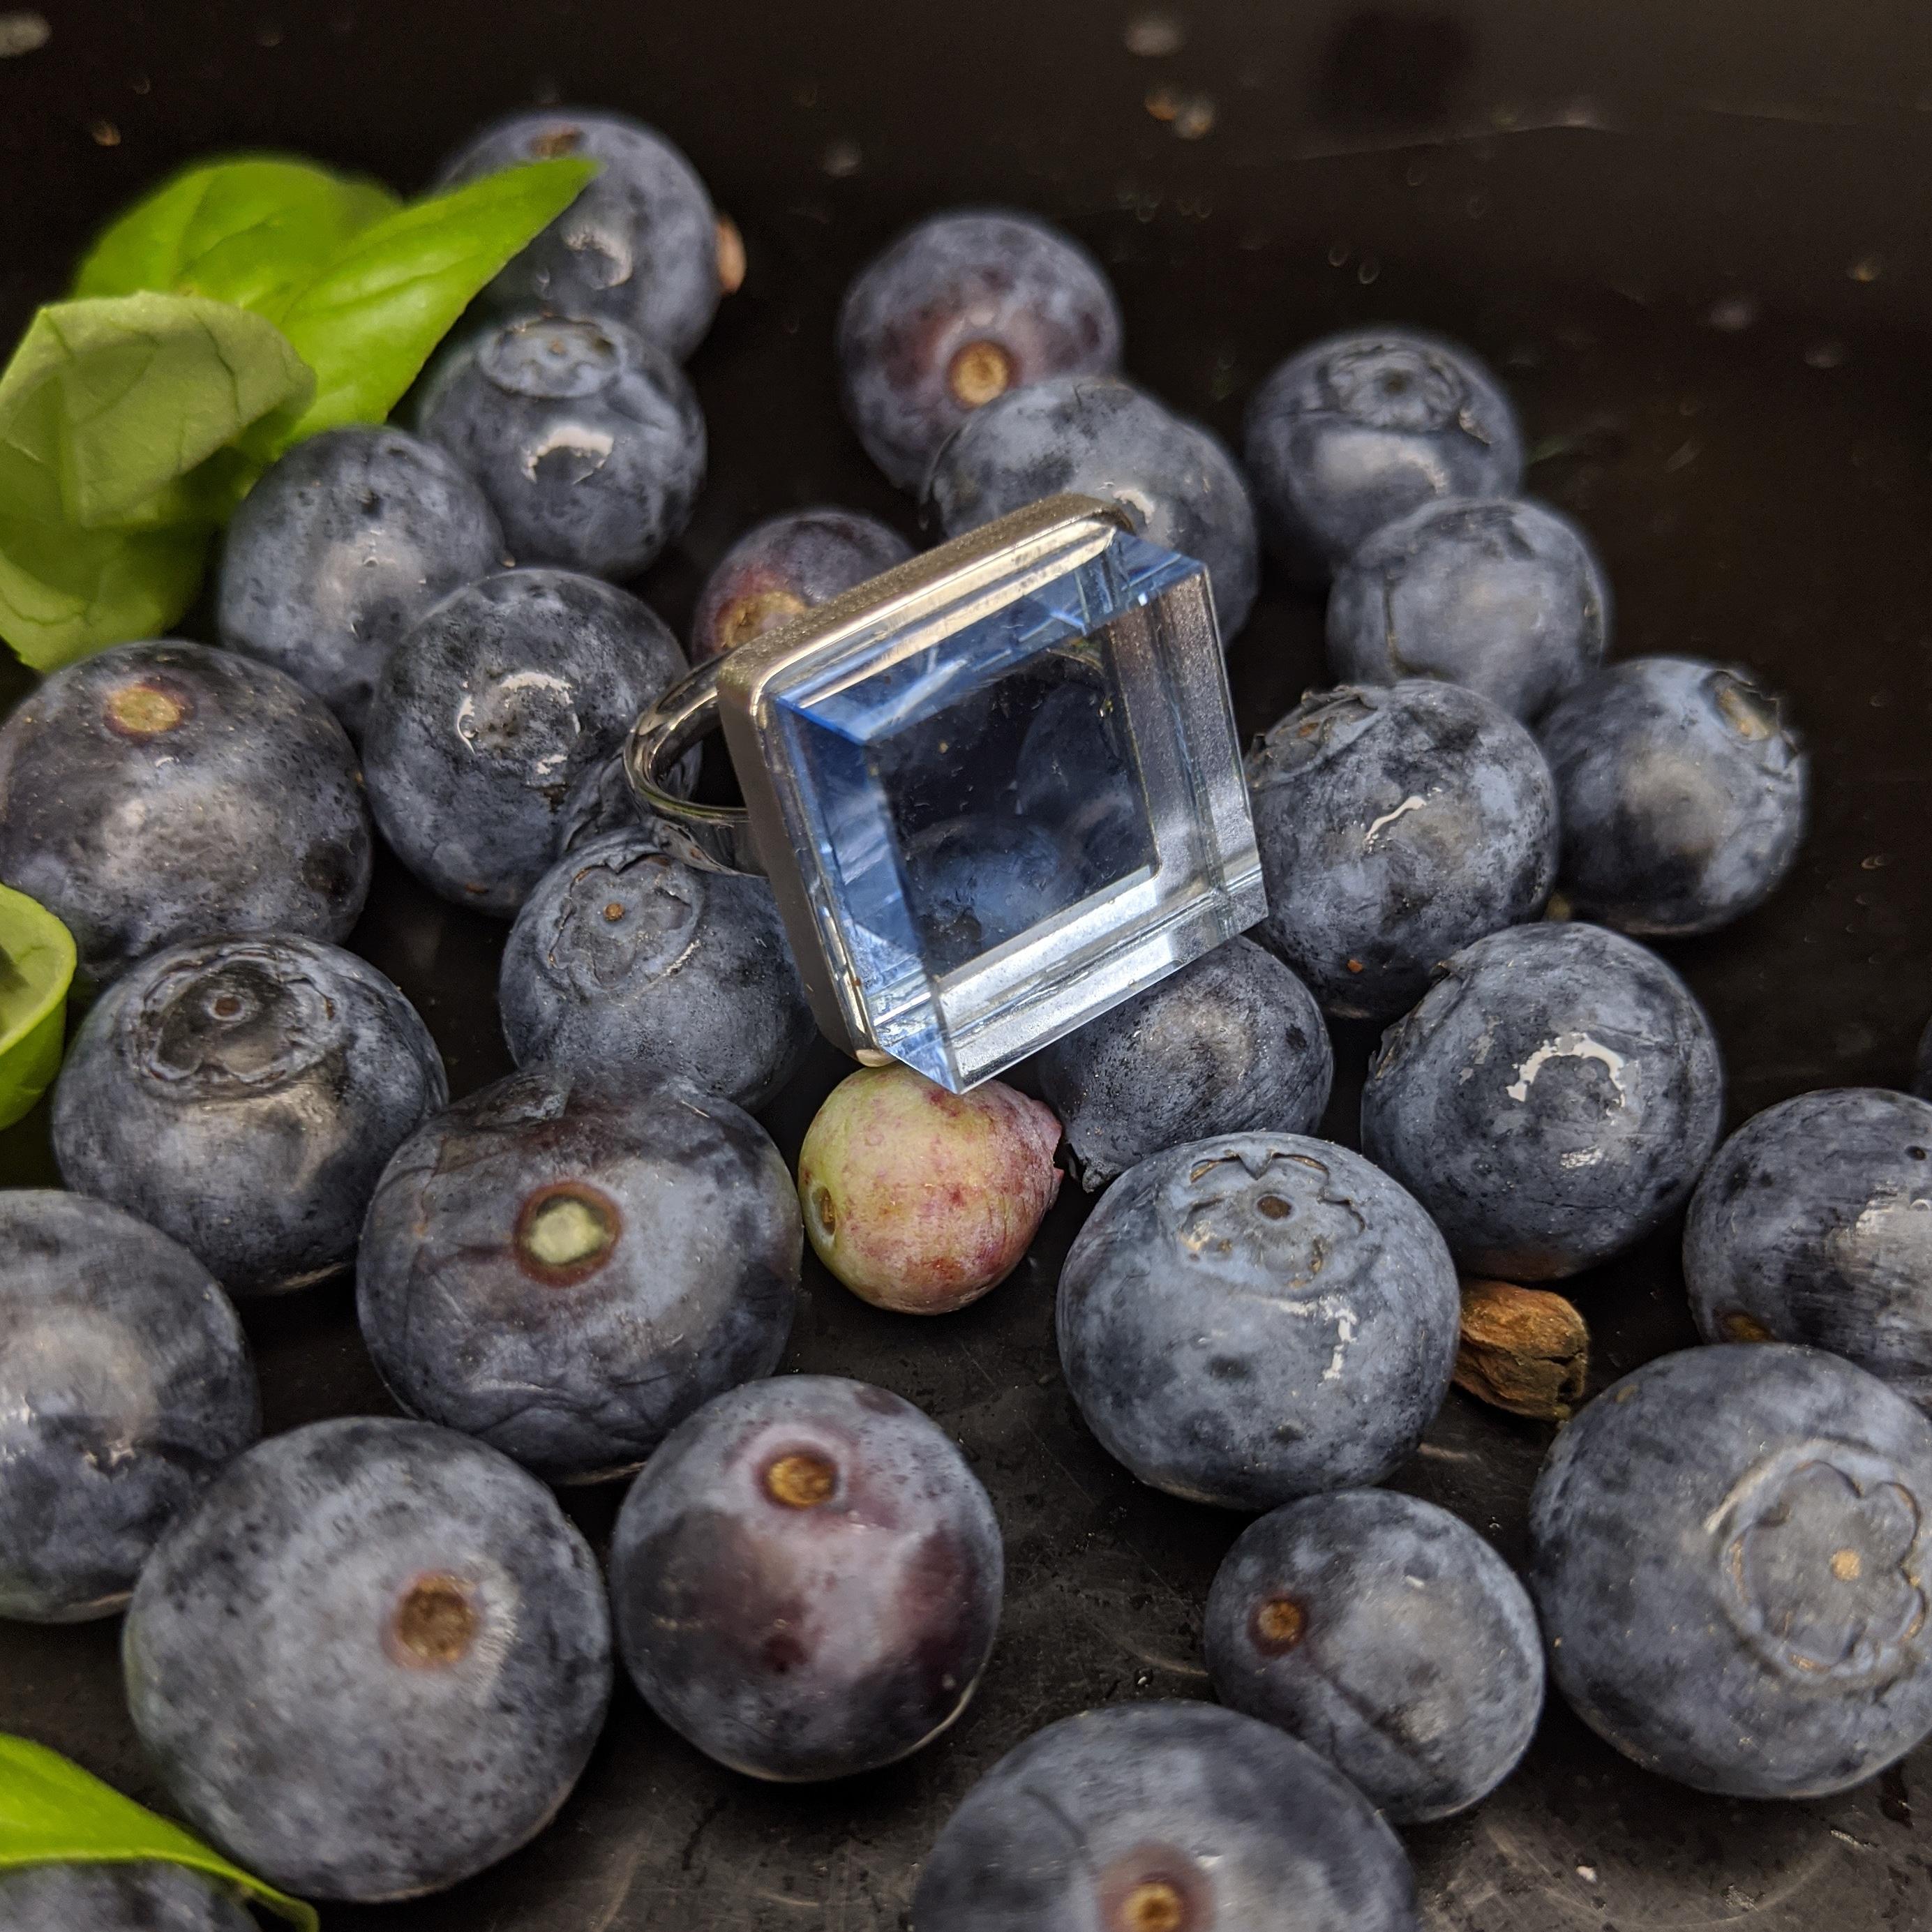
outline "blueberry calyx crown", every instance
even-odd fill
[[[1762,1662],[1781,1675],[1817,1688],[1883,1685],[1910,1669],[1932,1610],[1922,1582],[1924,1510],[1889,1462],[1844,1443],[1798,1443],[1773,1452],[1748,1471],[1711,1520],[1726,1586],[1723,1598],[1737,1631]]]
[[[1252,1618],[1252,1634],[1256,1646],[1265,1656],[1279,1656],[1298,1646],[1306,1636],[1308,1619],[1304,1606],[1294,1599],[1283,1594],[1264,1600],[1256,1605]]]
[[[109,728],[123,738],[143,742],[167,734],[193,717],[195,706],[190,692],[170,678],[152,676],[126,680],[115,686],[107,694],[104,704],[104,717]]]
[[[767,1465],[764,1474],[764,1486],[772,1499],[786,1508],[800,1510],[818,1508],[830,1499],[837,1489],[838,1471],[835,1463],[815,1450],[794,1450],[778,1456]]]
[[[1209,1932],[1215,1917],[1212,1898],[1204,1874],[1192,1856],[1166,1846],[1141,1846],[1114,1860],[1098,1874],[1101,1922],[1106,1932]]]
[[[525,1274],[548,1286],[574,1286],[597,1271],[608,1258],[622,1230],[622,1216],[616,1203],[601,1190],[581,1180],[565,1180],[540,1188],[526,1197],[518,1218],[513,1241],[518,1264]]]
[[[472,1651],[482,1621],[472,1586],[464,1578],[440,1572],[418,1577],[402,1598],[392,1622],[392,1646],[399,1660],[411,1668],[445,1668],[461,1661]]]
[[[1013,386],[1016,372],[1014,358],[1004,346],[991,339],[980,338],[967,341],[950,357],[946,380],[950,394],[962,407],[975,410],[997,398]]]
[[[722,614],[718,628],[722,649],[728,651],[758,637],[808,608],[806,601],[789,590],[778,588],[751,591],[730,603]]]

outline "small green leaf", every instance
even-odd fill
[[[148,500],[194,469],[259,418],[286,404],[299,408],[313,384],[307,368],[274,324],[231,304],[203,298],[146,292],[54,304],[38,310],[0,381],[0,514],[103,530],[135,514]]]
[[[278,157],[238,158],[192,168],[177,176],[123,214],[104,232],[79,268],[74,292],[76,297],[102,297],[150,290],[202,295],[270,315],[316,277],[352,236],[395,211],[400,203],[388,189],[374,182],[344,178],[308,162]]]
[[[320,1922],[315,1908],[273,1888],[238,1868],[179,1827],[138,1805],[60,1755],[21,1737],[0,1734],[0,1870],[48,1863],[161,1862],[178,1864],[238,1887],[255,1901],[305,1932],[316,1932]]]
[[[286,408],[248,436],[244,447],[272,456],[311,434],[346,422],[383,420],[470,302],[506,263],[566,209],[597,170],[596,163],[566,157],[510,169],[401,209],[351,238],[316,279],[277,316],[291,344],[316,374],[316,392],[305,407]]]
[[[75,942],[62,922],[26,894],[0,884],[0,1130],[11,1126],[31,1110],[53,1080],[62,1058],[67,994],[76,968]]]
[[[0,517],[0,636],[33,670],[47,673],[111,644],[166,634],[193,603],[204,571],[213,530],[206,523],[176,524],[149,530],[90,530]]]
[[[201,578],[211,533],[255,472],[246,458],[225,448],[251,422],[284,403],[298,408],[313,384],[309,372],[274,325],[234,306],[206,298],[148,292],[57,304],[38,311],[0,381],[0,635],[35,669],[50,670],[109,644],[164,633],[190,604]]]

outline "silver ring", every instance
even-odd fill
[[[692,668],[639,716],[628,736],[624,754],[626,777],[640,808],[648,814],[670,820],[685,830],[712,860],[734,871],[760,875],[765,872],[752,836],[751,814],[743,808],[706,805],[680,796],[668,788],[670,776],[684,756],[719,726],[718,680],[723,658],[713,656]]]
[[[692,669],[638,719],[625,746],[625,775],[641,812],[678,827],[705,863],[766,878],[808,999],[826,1036],[855,1056],[896,1059],[962,1092],[1152,984],[1264,916],[1266,900],[1210,591],[1201,563],[1139,538],[1117,505],[1065,495],[1030,506],[905,562]],[[680,797],[700,740],[721,729],[744,802],[718,807]],[[1052,857],[1038,886],[1004,890],[997,860],[1018,841]]]

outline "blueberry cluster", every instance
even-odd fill
[[[1066,1389],[1098,1444],[1144,1484],[1247,1516],[1204,1606],[1208,1702],[1116,1706],[1048,1726],[994,1764],[939,1834],[913,1903],[916,1932],[1417,1932],[1415,1885],[1394,1830],[1480,1803],[1529,1750],[1550,1679],[1591,1726],[1654,1772],[1738,1798],[1828,1795],[1885,1768],[1932,1731],[1932,1099],[1868,1089],[1802,1095],[1721,1137],[1724,1070],[1709,1020],[1650,939],[1702,933],[1750,912],[1790,871],[1805,824],[1808,763],[1777,700],[1739,670],[1673,656],[1611,664],[1605,572],[1573,524],[1520,496],[1524,438],[1496,379],[1454,344],[1398,329],[1324,339],[1285,361],[1252,400],[1244,460],[1122,377],[1120,305],[1089,253],[1030,217],[980,209],[924,221],[863,270],[838,320],[838,378],[863,447],[949,536],[1066,488],[1119,501],[1154,540],[1204,562],[1229,638],[1256,603],[1262,545],[1328,595],[1331,690],[1310,694],[1256,741],[1247,768],[1270,908],[1264,921],[968,1096],[870,1066],[832,1091],[790,1169],[756,1118],[799,1073],[814,1029],[772,892],[635,808],[620,755],[632,719],[680,677],[904,560],[905,539],[868,517],[810,506],[757,524],[716,561],[685,649],[626,580],[677,538],[705,476],[704,423],[682,368],[742,260],[684,157],[620,116],[544,111],[502,122],[447,164],[454,183],[515,159],[583,152],[604,172],[503,274],[416,398],[415,428],[339,428],[298,446],[262,478],[229,532],[214,611],[223,644],[130,644],[50,677],[0,728],[0,873],[73,928],[92,994],[52,1100],[62,1192],[0,1192],[0,1616],[62,1622],[121,1610],[128,1708],[171,1804],[229,1853],[282,1887],[330,1899],[392,1900],[451,1885],[509,1854],[556,1815],[598,1738],[619,1664],[670,1730],[747,1776],[819,1781],[894,1764],[954,1725],[994,1659],[1006,1561],[994,1504],[956,1443],[899,1394],[835,1376],[781,1375],[811,1248],[853,1294],[903,1316],[963,1309],[1020,1268],[1067,1172],[1098,1198],[1059,1278],[1054,1325]],[[1450,1396],[1468,1276],[1543,1283],[1598,1266],[1689,1206],[1684,1270],[1704,1347],[1638,1368],[1556,1438],[1536,1491],[1526,1582],[1458,1517],[1392,1488]],[[497,1004],[516,1072],[454,1102],[436,1042],[404,992],[350,950],[376,835],[430,892],[507,922]],[[1018,816],[994,844],[927,827],[919,913],[938,932],[1019,931],[1069,856],[1024,812],[1033,775],[1125,754],[1049,698],[1016,736]],[[351,1273],[363,1341],[401,1416],[326,1420],[266,1439],[242,1309]],[[0,1930],[53,1924],[238,1932],[246,1914],[214,1880],[145,1864],[0,1874]],[[601,1569],[550,1487],[632,1478]],[[1333,1020],[1381,1027],[1356,1118],[1335,1120]]]

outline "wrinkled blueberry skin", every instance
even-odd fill
[[[691,654],[694,663],[724,653],[807,609],[816,607],[910,558],[913,548],[897,532],[869,516],[836,508],[815,508],[788,513],[757,524],[735,543],[713,568],[700,593],[693,622]]]
[[[1535,918],[1547,898],[1556,874],[1558,835],[1554,786],[1538,745],[1526,728],[1481,695],[1455,686],[1414,679],[1383,688],[1348,688],[1310,695],[1275,724],[1250,754],[1247,773],[1270,910],[1257,934],[1301,974],[1327,1010],[1344,1017],[1388,1019],[1420,998],[1436,968],[1453,952],[1488,933]]]
[[[1052,1724],[1004,1756],[973,1788],[937,1839],[914,1894],[912,1920],[920,1932],[1109,1932],[1140,1924],[1227,1928],[1232,1932],[1419,1932],[1413,1877],[1400,1841],[1364,1798],[1316,1754],[1271,1726],[1206,1702],[1151,1702],[1108,1706]]]
[[[1255,509],[1246,481],[1226,448],[1207,428],[1173,414],[1152,398],[1121,380],[1067,375],[1009,393],[976,412],[938,454],[927,485],[927,501],[950,538],[1060,491],[1078,491],[1125,503],[1148,541],[1201,562],[1208,570],[1222,639],[1232,639],[1245,624],[1258,587],[1259,562]]]
[[[1530,721],[1598,668],[1605,653],[1611,618],[1610,592],[1600,566],[1583,535],[1568,519],[1532,501],[1435,500],[1372,533],[1335,572],[1326,613],[1328,661],[1338,680],[1382,686],[1417,676],[1438,679],[1478,691],[1516,717]]]
[[[390,1153],[448,1098],[441,1056],[420,1018],[393,982],[354,955],[310,940],[273,936],[191,944],[150,957],[122,976],[92,1009],[70,1045],[53,1097],[52,1142],[64,1181],[76,1192],[113,1202],[182,1242],[237,1298],[284,1292],[310,1285],[347,1267],[353,1256],[364,1208]]]
[[[1046,1048],[1034,1064],[1039,1096],[1062,1121],[1072,1169],[1087,1191],[1094,1192],[1149,1156],[1210,1136],[1262,1130],[1304,1135],[1318,1123],[1329,1099],[1334,1070],[1329,1035],[1312,994],[1288,968],[1247,938],[1235,938]]]
[[[602,170],[560,217],[501,272],[487,294],[502,310],[538,307],[555,313],[593,316],[625,324],[680,362],[688,357],[706,333],[721,297],[717,218],[704,183],[683,154],[657,132],[627,117],[610,113],[550,109],[513,116],[488,128],[442,164],[438,185],[450,188],[531,160],[572,154],[599,162]]]
[[[1542,1708],[1545,1672],[1536,1616],[1523,1586],[1484,1538],[1444,1509],[1396,1492],[1366,1490],[1310,1498],[1276,1510],[1250,1526],[1228,1553],[1209,1594],[1204,1633],[1209,1671],[1222,1703],[1283,1728],[1328,1759],[1384,1816],[1399,1823],[1441,1819],[1473,1806],[1504,1780],[1528,1748]]]
[[[1693,1313],[1707,1342],[1777,1341],[1808,1345],[1850,1359],[1925,1410],[1932,1408],[1932,1103],[1884,1089],[1845,1088],[1804,1094],[1755,1115],[1720,1147],[1699,1185],[1687,1220],[1683,1260]]]
[[[1104,272],[1088,250],[1057,229],[1022,215],[997,211],[968,211],[938,215],[916,225],[868,264],[848,289],[838,320],[836,351],[846,415],[872,458],[892,483],[910,491],[920,488],[940,447],[977,408],[1011,389],[1054,378],[1112,375],[1120,364],[1122,327],[1118,303]]]
[[[1574,1709],[1609,1742],[1646,1768],[1702,1790],[1750,1798],[1811,1798],[1850,1788],[1904,1754],[1932,1728],[1932,1640],[1924,1586],[1932,1495],[1932,1424],[1902,1397],[1850,1364],[1816,1351],[1776,1346],[1720,1346],[1653,1360],[1599,1396],[1558,1436],[1532,1496],[1530,1584],[1549,1642],[1551,1675]]]
[[[574,780],[560,808],[556,824],[554,857],[559,858],[608,833],[619,831],[672,830],[667,822],[645,816],[626,775],[624,751],[621,745],[601,762],[585,767]]]
[[[1454,954],[1422,1002],[1383,1035],[1363,1095],[1363,1150],[1412,1190],[1435,1218],[1464,1271],[1520,1282],[1561,1279],[1610,1258],[1664,1221],[1685,1200],[1718,1142],[1723,1112],[1723,1073],[1718,1044],[1703,1010],[1672,968],[1645,947],[1599,927],[1553,924],[1510,928]]]
[[[260,1932],[258,1925],[232,1889],[178,1864],[40,1864],[0,1872],[0,1932]]]
[[[444,594],[502,567],[504,535],[481,489],[442,448],[391,428],[354,426],[326,431],[298,445],[270,467],[236,513],[223,545],[216,613],[222,644],[276,667],[321,697],[356,739],[364,731],[376,680],[389,654],[410,627]]]
[[[1342,1147],[1293,1134],[1256,1132],[1206,1139],[1144,1160],[1108,1190],[1072,1245],[1061,1275],[1056,1314],[1059,1353],[1070,1392],[1101,1444],[1143,1481],[1190,1500],[1258,1510],[1310,1493],[1378,1482],[1414,1450],[1448,1392],[1460,1329],[1460,1293],[1448,1249],[1420,1206],[1386,1175]]]
[[[356,923],[368,892],[372,856],[369,817],[352,746],[322,700],[276,669],[234,653],[191,644],[161,641],[117,646],[49,676],[0,726],[0,879],[37,899],[68,925],[76,942],[83,984],[101,985],[131,962],[170,944],[212,933],[284,932],[338,943]]]
[[[617,322],[523,315],[466,338],[443,358],[427,384],[418,411],[418,428],[477,478],[518,563],[555,565],[616,580],[640,572],[682,529],[704,479],[707,447],[703,416],[690,382],[672,358]]]
[[[412,1420],[345,1418],[273,1437],[231,1466],[154,1552],[130,1605],[122,1646],[130,1709],[136,1732],[175,1808],[242,1865],[285,1889],[314,1898],[378,1901],[448,1886],[507,1856],[547,1825],[576,1781],[601,1728],[612,1678],[608,1613],[595,1558],[547,1490],[506,1458],[458,1434]]]
[[[1491,372],[1464,348],[1422,332],[1384,328],[1333,335],[1308,345],[1276,368],[1251,400],[1246,427],[1246,455],[1269,543],[1289,568],[1309,578],[1324,578],[1349,558],[1371,534],[1436,498],[1512,496],[1522,482],[1523,440],[1511,405]]]
[[[1682,935],[1712,931],[1762,904],[1792,867],[1806,826],[1810,764],[1778,700],[1736,670],[1685,658],[1645,657],[1614,664],[1576,689],[1544,718],[1539,732],[1558,789],[1563,836],[1559,884],[1579,914],[1639,935]]]
[[[650,828],[604,834],[565,856],[537,884],[514,923],[500,971],[499,1001],[506,1040],[520,1066],[541,1060],[573,1071],[610,1070],[632,1078],[678,1075],[748,1108],[764,1106],[798,1070],[816,1030],[770,887],[764,880],[687,862]]]
[[[388,1165],[370,1204],[358,1270],[358,1315],[370,1354],[398,1402],[410,1412],[481,1439],[553,1481],[597,1480],[635,1468],[681,1419],[715,1394],[775,1370],[791,1329],[803,1238],[789,1172],[764,1130],[741,1110],[679,1081],[652,1087],[541,1067],[509,1076],[458,1103],[406,1143]],[[587,1204],[594,1218],[584,1239],[548,1249],[537,1230],[546,1204]]]
[[[610,831],[644,832],[655,840],[658,848],[680,858],[704,857],[701,848],[681,827],[644,809],[631,786],[626,771],[624,747],[621,744],[599,764],[584,767],[568,789],[557,814],[554,857],[560,858]],[[687,796],[695,780],[701,754],[695,749],[673,769],[668,788],[680,796]]]
[[[0,1617],[64,1623],[106,1616],[121,1608],[158,1539],[224,1464],[256,1440],[261,1422],[254,1372],[235,1310],[206,1270],[180,1245],[111,1205],[50,1190],[0,1191]]]
[[[871,1770],[906,1757],[953,1724],[970,1699],[992,1649],[1001,1607],[1004,1558],[999,1526],[987,1494],[954,1443],[914,1405],[884,1390],[842,1378],[792,1375],[740,1388],[711,1402],[674,1432],[627,1496],[612,1538],[610,1586],[620,1653],[640,1692],[666,1724],[730,1768],[769,1780],[818,1780]]]
[[[636,716],[687,669],[682,650],[664,624],[635,596],[590,578],[561,571],[532,569],[500,573],[444,598],[393,653],[380,680],[364,752],[371,802],[384,836],[410,868],[444,898],[503,918],[512,917],[551,862],[560,814],[577,778],[620,748]]]

